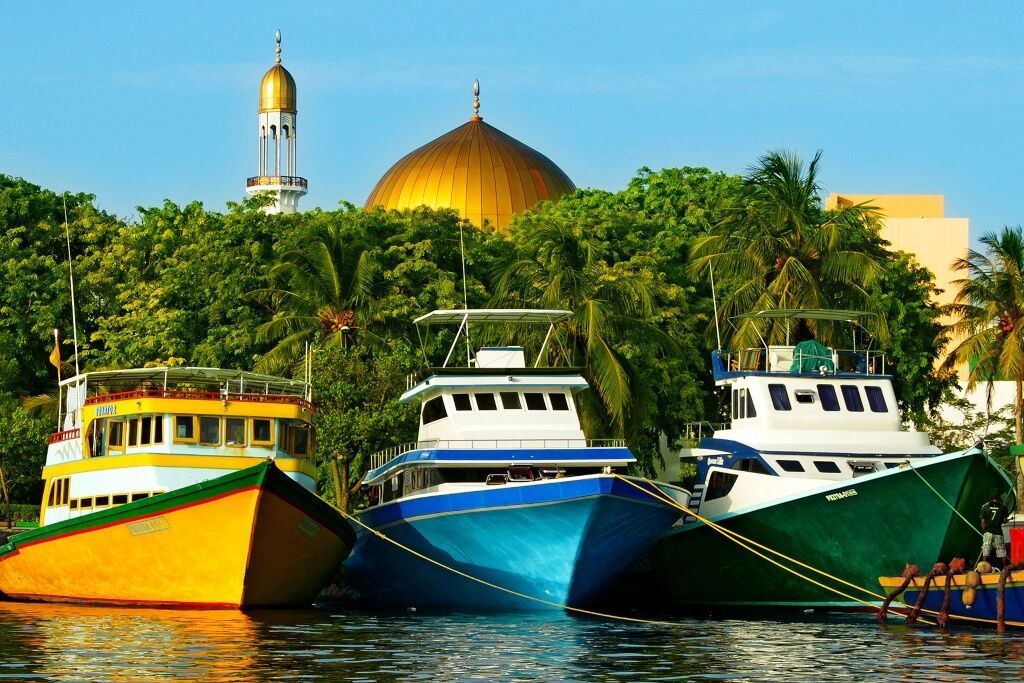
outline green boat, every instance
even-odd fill
[[[689,507],[694,512],[661,538],[650,553],[654,593],[678,606],[856,607],[879,602],[878,577],[898,572],[908,561],[923,566],[957,556],[973,561],[980,551],[977,511],[994,494],[1013,502],[1013,480],[977,446],[944,455],[923,433],[904,430],[883,356],[869,348],[842,352],[816,343],[788,346],[764,344],[763,348],[712,352],[715,383],[730,393],[731,423],[713,431],[681,456],[696,459],[697,474]],[[861,313],[845,311],[775,311],[748,315],[774,322],[785,318],[856,322]],[[737,534],[747,541],[744,546],[726,532]]]

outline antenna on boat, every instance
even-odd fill
[[[722,347],[720,327],[719,318],[712,265],[710,261],[708,262],[709,268],[711,289],[713,304],[713,308],[717,342],[717,350],[721,351]]]
[[[463,223],[461,220],[459,224],[460,236],[460,255],[462,271],[464,302],[464,310],[468,310],[468,299],[466,273],[465,253],[463,231]],[[471,366],[471,345],[470,341],[468,319],[465,326],[467,362],[467,367]]]
[[[66,190],[62,195],[62,199],[64,215],[64,223],[68,256],[69,276],[71,299],[74,348],[75,370],[76,376],[80,375],[79,368],[79,352],[77,332],[76,303],[71,250],[69,228],[66,201]]]

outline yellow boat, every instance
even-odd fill
[[[43,477],[45,483],[39,529],[18,535],[0,549],[0,592],[13,599],[215,608],[238,608],[309,603],[347,556],[355,536],[342,515],[314,493],[316,469],[309,461],[313,408],[307,383],[256,374],[204,368],[157,368],[83,374],[60,383],[66,402],[62,430],[51,437]]]

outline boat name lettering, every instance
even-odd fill
[[[130,523],[126,525],[129,532],[134,536],[138,536],[170,529],[170,524],[164,516],[159,516]]]
[[[716,457],[708,457],[708,464],[711,466],[720,466],[724,465],[724,458],[720,456]]]
[[[102,405],[97,407],[95,412],[95,416],[99,417],[111,415],[116,415],[116,404],[109,404],[107,405]]]
[[[834,502],[840,500],[858,495],[856,489],[849,489],[844,491],[836,493],[829,494],[825,496],[826,500],[830,502]]]

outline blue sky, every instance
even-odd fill
[[[464,122],[471,112],[473,78],[481,80],[484,119],[553,158],[579,186],[621,189],[639,167],[700,166],[740,173],[767,149],[824,150],[823,179],[828,190],[857,193],[940,193],[946,195],[946,215],[971,218],[973,235],[1024,221],[1021,205],[1024,102],[1024,3],[869,2],[488,2],[177,2],[7,2],[3,8],[1,90],[8,100],[0,115],[0,170],[48,187],[95,193],[99,206],[127,218],[137,206],[198,199],[214,210],[244,196],[244,178],[256,174],[256,99],[260,77],[273,62],[274,30],[284,32],[284,60],[299,86],[299,171],[311,184],[301,207],[334,207],[341,198],[361,205],[379,177],[403,154]]]

